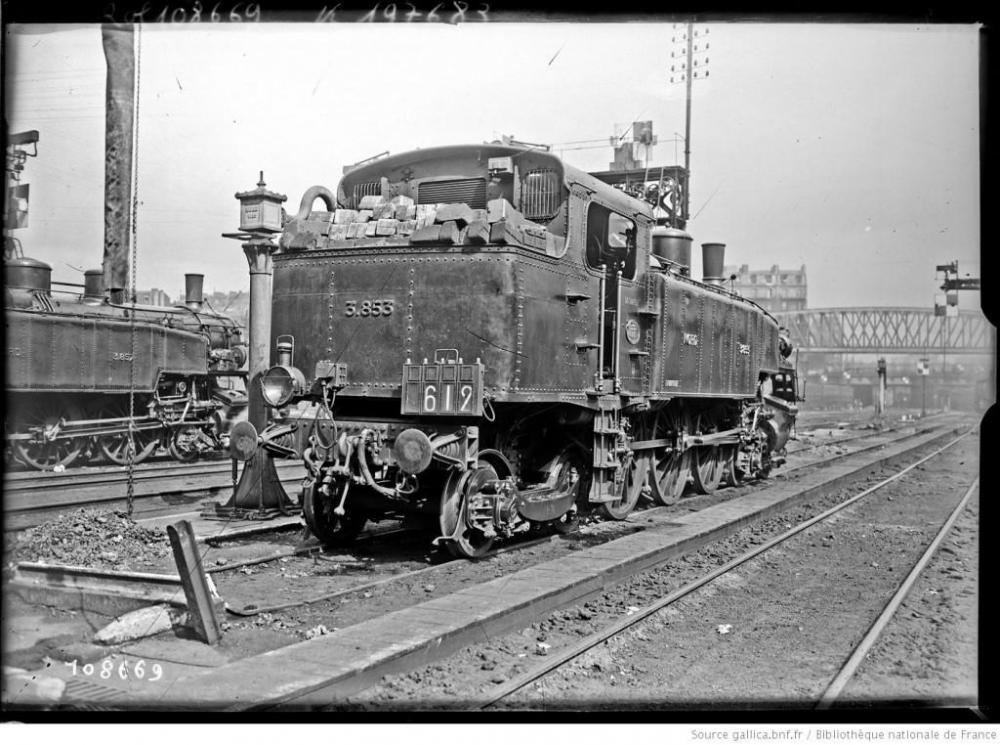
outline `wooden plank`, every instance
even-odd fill
[[[221,632],[214,608],[209,582],[202,565],[201,554],[196,541],[193,529],[189,521],[182,520],[175,524],[167,526],[167,533],[172,548],[180,579],[187,602],[188,612],[194,632],[205,642],[214,645],[220,641]]]
[[[535,567],[538,571],[550,573],[558,577],[586,576],[591,574],[607,572],[613,565],[613,561],[603,559],[599,557],[570,555],[570,556],[546,562]]]

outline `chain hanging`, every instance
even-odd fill
[[[130,258],[130,292],[131,302],[130,325],[130,370],[127,457],[127,513],[130,518],[133,514],[134,500],[134,476],[136,449],[135,444],[135,368],[136,346],[137,260],[138,165],[139,90],[141,49],[141,25],[135,24],[135,66],[133,92],[132,152],[130,208],[131,247]]]

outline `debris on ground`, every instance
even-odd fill
[[[183,625],[188,618],[185,611],[163,604],[159,604],[138,609],[122,615],[95,633],[93,638],[95,642],[106,645],[116,645],[124,642],[155,635],[171,629],[176,625]]]
[[[305,638],[310,639],[331,633],[324,624],[320,624],[304,632]]]
[[[118,570],[129,570],[152,566],[172,552],[166,533],[161,529],[150,529],[139,525],[123,511],[115,511],[80,508],[19,533],[13,551],[14,561],[27,561]]]

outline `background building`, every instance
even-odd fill
[[[157,288],[153,288],[149,290],[136,290],[136,302],[142,305],[165,306],[171,306],[172,304],[170,297],[165,291]]]
[[[744,264],[739,266],[726,266],[724,270],[727,280],[726,287],[752,300],[770,312],[800,310],[807,308],[807,281],[805,264],[798,270],[781,270],[778,265],[772,265],[771,269],[750,270],[748,265]],[[736,275],[735,280],[728,280],[732,275]]]

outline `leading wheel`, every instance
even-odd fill
[[[334,510],[340,500],[322,493],[317,484],[313,483],[303,487],[302,496],[303,514],[307,525],[310,530],[324,546],[341,546],[350,542],[363,530],[367,522],[367,515],[359,510],[347,510],[345,515],[339,517]],[[331,488],[331,493],[341,486],[338,484]]]
[[[127,465],[129,461],[128,452],[129,439],[127,431],[101,436],[96,440],[100,451],[108,461],[122,466]],[[141,430],[133,433],[135,452],[133,463],[138,464],[155,452],[159,439],[159,433],[155,430]],[[104,406],[99,409],[97,417],[101,419],[112,418],[120,418],[129,416],[127,405],[121,402],[115,402]]]
[[[477,468],[460,473],[454,473],[448,480],[442,493],[439,521],[441,535],[452,539],[445,542],[448,550],[455,556],[461,558],[477,558],[486,554],[492,546],[495,537],[488,536],[479,528],[471,527],[468,512],[470,501],[475,499],[484,484],[498,478],[496,469],[484,460],[479,460]]]
[[[50,470],[58,466],[67,466],[76,460],[86,445],[86,438],[65,438],[46,441],[39,436],[36,441],[24,440],[15,440],[13,448],[15,457],[24,464],[38,470]],[[20,429],[39,428],[50,431],[62,421],[80,420],[79,408],[72,404],[65,404],[54,398],[41,400],[27,411],[21,422]]]
[[[650,465],[650,483],[654,497],[660,504],[668,506],[676,503],[683,493],[688,481],[691,459],[690,451],[679,453],[667,448],[658,448],[654,452]],[[671,437],[681,429],[683,420],[680,414],[668,406],[656,412],[653,428],[653,437],[657,439]]]

